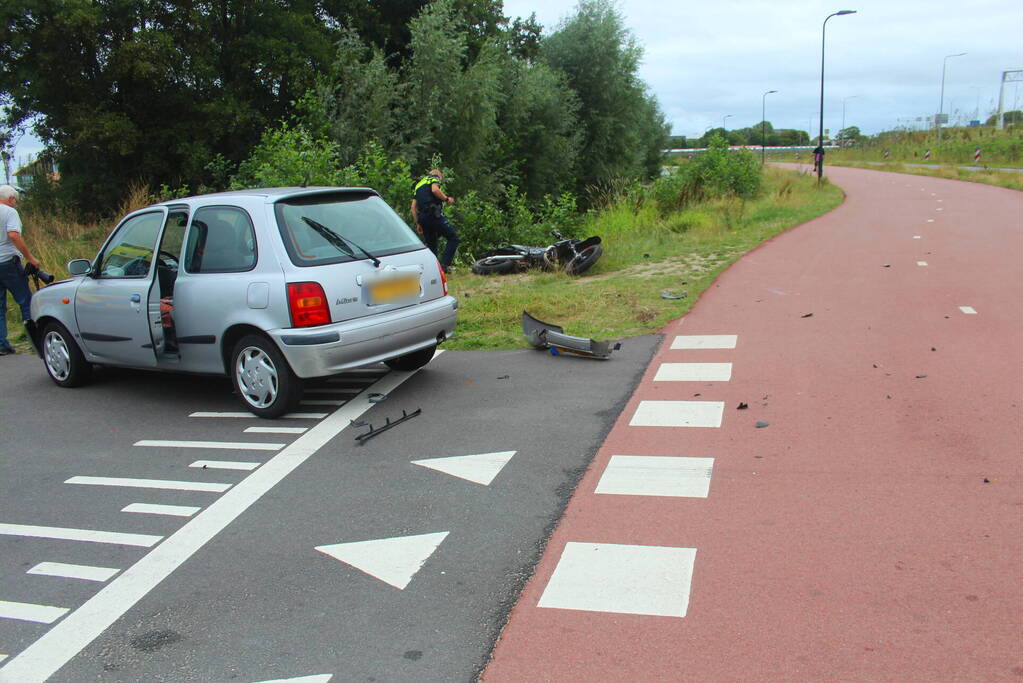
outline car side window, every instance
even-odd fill
[[[253,225],[247,213],[235,207],[205,207],[196,211],[187,237],[185,251],[185,269],[190,273],[209,273],[240,272],[250,270],[255,266],[257,258],[256,242]]]
[[[163,212],[151,212],[128,218],[120,227],[109,243],[101,258],[101,263],[98,271],[101,278],[139,278],[148,276],[164,216]]]

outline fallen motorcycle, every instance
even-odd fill
[[[517,245],[506,245],[486,252],[472,267],[472,273],[483,275],[504,274],[532,268],[551,270],[562,268],[568,275],[579,275],[591,267],[599,259],[603,252],[600,236],[592,236],[584,240],[563,238],[561,234],[553,232],[558,241],[546,247],[536,247]]]

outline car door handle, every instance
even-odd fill
[[[140,303],[141,301],[141,296],[138,294],[133,294],[131,297],[131,302],[134,303]]]

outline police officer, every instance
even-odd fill
[[[444,215],[442,211],[444,204],[454,205],[454,198],[446,194],[441,187],[443,180],[443,173],[438,169],[433,169],[415,185],[411,207],[411,211],[418,231],[422,236],[427,247],[436,255],[438,251],[438,240],[442,235],[446,240],[446,246],[440,262],[444,272],[448,274],[460,241],[454,229]]]

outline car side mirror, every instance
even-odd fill
[[[92,273],[92,265],[90,261],[86,259],[74,259],[67,264],[67,270],[71,276],[75,276],[88,275]]]

